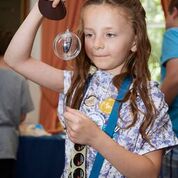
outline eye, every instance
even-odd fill
[[[108,32],[110,33],[106,33],[106,37],[111,38],[113,38],[117,36],[115,33],[114,33]]]
[[[85,38],[90,38],[94,35],[92,33],[84,33]]]

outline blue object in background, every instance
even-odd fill
[[[64,135],[57,135],[55,136],[44,136],[40,137],[28,136],[20,136],[19,144],[19,148],[17,156],[17,168],[16,177],[14,178],[59,178],[61,175],[63,171],[64,167],[64,145],[65,141],[64,139]]]

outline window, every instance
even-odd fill
[[[155,80],[159,81],[160,79],[160,62],[159,64],[160,58],[161,47],[163,35],[165,29],[164,16],[160,1],[161,0],[151,0],[153,1],[147,0],[141,0],[142,4],[146,11],[146,17],[148,33],[150,41],[151,41],[152,51],[149,62],[149,67],[152,75],[152,79]]]

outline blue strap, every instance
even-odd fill
[[[129,76],[125,78],[121,85],[120,89],[119,89],[117,97],[117,101],[114,102],[114,107],[113,105],[112,111],[109,117],[107,126],[106,127],[104,130],[104,132],[108,134],[112,139],[114,131],[114,130],[117,124],[118,118],[118,114],[119,108],[121,104],[119,101],[120,100],[122,100],[125,96],[129,89],[130,85],[132,81],[131,77]],[[89,178],[98,178],[98,176],[99,174],[104,161],[104,157],[99,153],[97,153],[92,169],[90,174]]]

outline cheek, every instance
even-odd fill
[[[85,50],[87,54],[91,52],[92,48],[91,42],[90,44],[88,41],[85,41]]]
[[[128,48],[128,44],[126,45],[121,45],[121,42],[120,44],[116,44],[109,49],[109,51],[113,59],[115,59],[115,61],[123,62],[127,57],[130,51],[130,48]]]
[[[132,47],[132,44],[133,42],[129,40],[124,40],[120,39],[122,40],[115,42],[117,43],[113,43],[110,49],[113,51],[111,52],[122,54],[124,54],[130,51]]]

